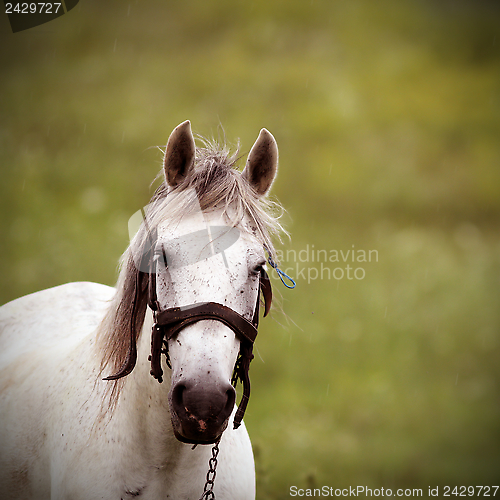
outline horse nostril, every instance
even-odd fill
[[[172,389],[171,398],[171,402],[177,415],[185,414],[186,410],[183,403],[183,395],[187,387],[183,384],[179,383]]]

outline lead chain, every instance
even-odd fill
[[[213,492],[214,483],[215,481],[217,464],[218,464],[217,458],[219,451],[219,439],[214,445],[212,449],[212,456],[209,460],[209,469],[206,476],[206,481],[204,486],[204,490],[200,500],[215,500],[215,495]]]

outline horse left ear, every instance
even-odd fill
[[[278,163],[278,146],[272,134],[264,128],[260,132],[259,136],[252,148],[249,154],[246,165],[241,175],[246,178],[256,191],[259,196],[265,195],[269,190],[276,176]]]
[[[174,187],[178,185],[188,174],[193,169],[195,157],[195,144],[193,135],[191,129],[191,125],[189,119],[176,127],[172,132],[168,140],[164,160],[164,170],[165,178],[169,186]]]

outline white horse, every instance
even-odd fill
[[[242,341],[236,330],[217,318],[202,318],[178,329],[167,341],[171,370],[160,353],[163,384],[150,375],[151,331],[154,320],[148,304],[152,292],[159,310],[208,302],[225,305],[250,324],[258,304],[259,275],[266,263],[265,248],[272,253],[270,234],[281,229],[277,218],[271,214],[272,203],[265,197],[277,173],[278,148],[272,135],[263,128],[249,155],[242,174],[234,168],[236,157],[206,141],[196,148],[189,120],[174,129],[167,144],[164,163],[165,180],[148,207],[146,220],[124,255],[116,289],[93,283],[70,283],[19,298],[0,308],[0,498],[56,500],[198,499],[204,490],[212,446],[191,444],[220,442],[213,492],[219,500],[255,499],[255,473],[251,443],[244,424],[233,430],[235,392],[230,382]],[[154,252],[156,265],[152,272],[141,268],[152,233],[156,237],[149,262]],[[225,244],[217,247],[217,237],[212,236],[201,246],[199,236],[214,230]],[[225,225],[231,241],[219,231]]]

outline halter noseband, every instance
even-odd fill
[[[260,272],[259,289],[252,322],[248,320],[236,311],[219,303],[209,302],[180,307],[175,307],[161,310],[156,295],[156,276],[153,266],[153,258],[149,253],[150,270],[149,274],[138,271],[136,276],[130,333],[130,345],[127,358],[118,373],[105,378],[104,380],[115,380],[130,374],[135,366],[137,357],[136,336],[134,329],[143,279],[146,275],[148,279],[148,304],[153,312],[155,322],[152,329],[151,352],[149,359],[151,363],[151,375],[161,383],[163,379],[163,371],[161,367],[161,353],[165,354],[170,368],[168,353],[168,341],[178,334],[180,330],[191,324],[203,320],[217,320],[231,328],[240,341],[240,351],[234,369],[231,382],[235,387],[239,378],[243,383],[243,394],[233,421],[234,429],[239,427],[243,418],[250,394],[250,386],[249,371],[250,363],[253,358],[253,344],[258,332],[260,291],[264,299],[264,317],[269,313],[272,300],[272,290],[270,281],[266,271],[262,268]]]

